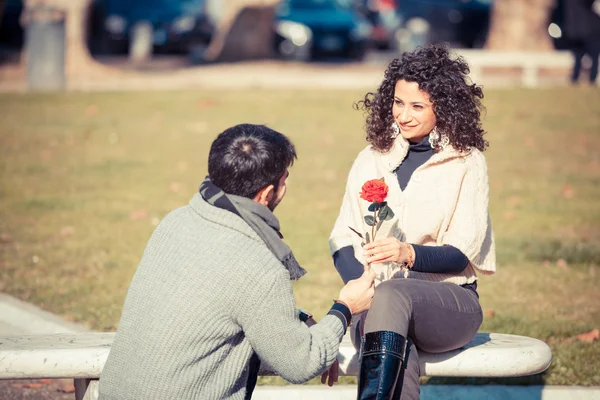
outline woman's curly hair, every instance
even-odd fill
[[[376,150],[386,152],[390,150],[394,142],[392,125],[394,121],[392,110],[396,83],[400,80],[418,83],[420,89],[429,95],[436,118],[436,126],[439,133],[447,136],[451,145],[459,151],[465,151],[471,148],[476,148],[483,152],[489,143],[483,138],[484,132],[481,125],[480,116],[484,108],[481,102],[483,95],[482,89],[468,80],[469,68],[463,57],[451,58],[447,45],[429,45],[408,53],[404,53],[401,57],[392,61],[385,72],[384,79],[376,93],[367,93],[363,99],[354,104],[354,108],[366,111],[366,138]]]

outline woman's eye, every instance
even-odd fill
[[[394,100],[394,103],[397,105],[402,105],[402,101],[398,100]]]
[[[423,110],[423,106],[419,105],[415,105],[414,108],[416,110]]]

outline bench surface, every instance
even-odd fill
[[[71,378],[83,378],[98,379],[108,356],[115,333],[106,333],[94,332],[88,333],[0,337],[0,379]],[[422,376],[502,377],[512,377],[536,374],[544,371],[550,364],[552,356],[551,351],[547,344],[539,340],[522,336],[491,333],[480,333],[464,348],[445,353],[435,354],[419,352]],[[338,357],[341,375],[358,375],[358,355],[347,334],[341,344]],[[265,365],[266,370],[260,372],[265,375],[272,374]]]

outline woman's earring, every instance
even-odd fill
[[[435,147],[439,145],[439,146],[443,151],[445,148],[449,143],[449,139],[447,135],[443,134],[440,135],[437,129],[437,127],[434,127],[429,136],[429,140],[431,148],[435,149]]]
[[[400,133],[400,129],[397,123],[395,121],[392,125],[392,138],[396,138]]]
[[[449,139],[448,136],[443,134],[441,137],[439,144],[439,145],[443,151],[449,143]]]
[[[430,145],[432,149],[435,149],[436,146],[438,141],[439,141],[440,136],[437,130],[437,127],[434,127],[432,131],[430,132],[429,139]]]

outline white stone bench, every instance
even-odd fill
[[[571,70],[574,61],[572,54],[568,51],[553,51],[543,52],[521,51],[486,51],[466,49],[461,49],[456,52],[463,56],[469,64],[472,78],[476,83],[480,80],[484,68],[519,68],[521,71],[521,85],[528,87],[538,87],[538,77],[540,69],[545,68]]]
[[[75,379],[75,396],[77,400],[97,400],[98,379],[108,356],[115,333],[90,333],[62,334],[0,337],[0,379],[37,379],[41,378],[58,379]],[[552,356],[551,351],[547,344],[537,339],[514,335],[489,333],[479,333],[468,345],[461,349],[439,354],[419,353],[422,374],[426,376],[470,377],[513,377],[531,375],[543,372],[550,364]],[[341,345],[338,357],[341,375],[356,376],[359,368],[356,351],[347,335]],[[267,370],[260,371],[263,376],[273,374]]]

